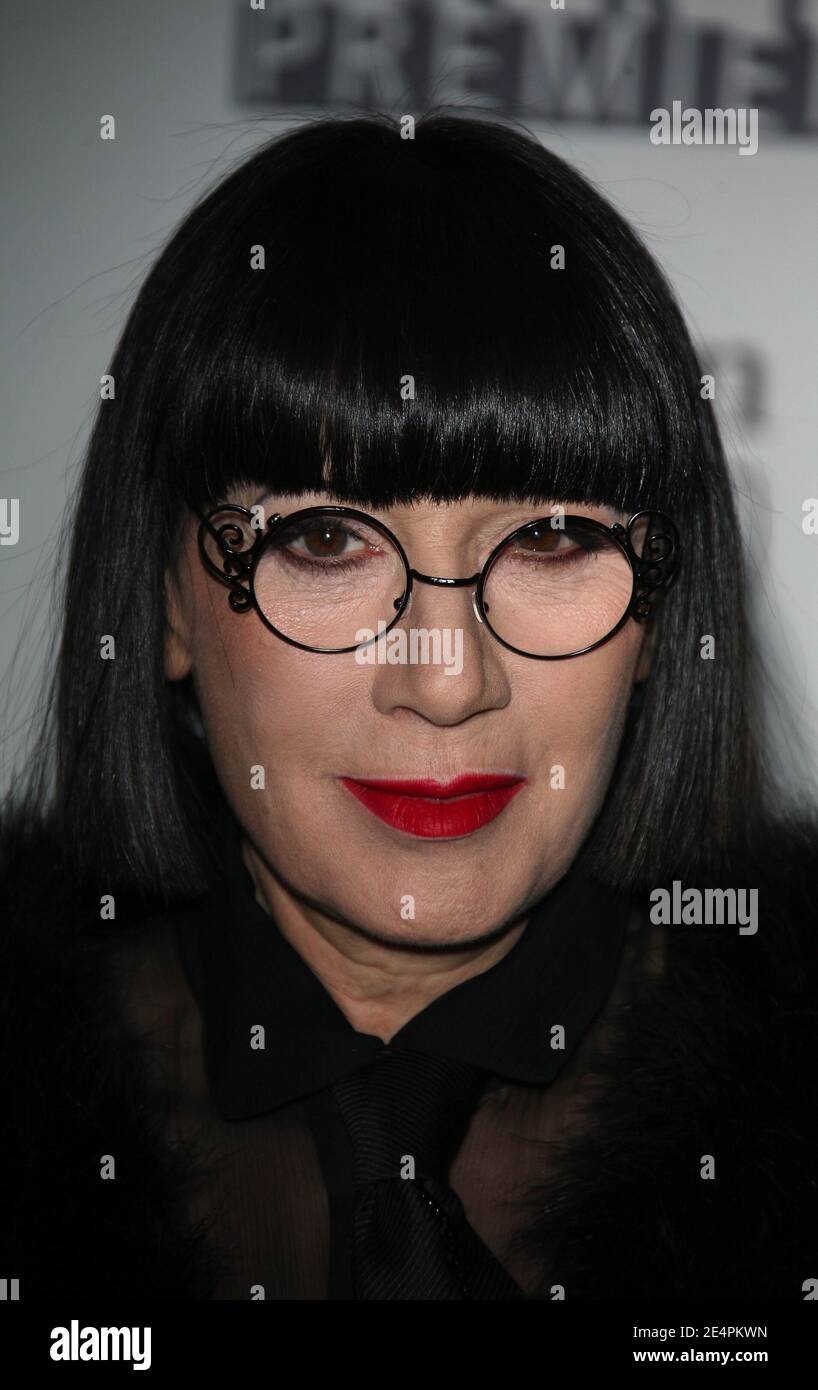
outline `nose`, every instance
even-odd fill
[[[419,645],[412,657],[381,663],[372,675],[371,692],[374,705],[383,713],[406,720],[413,718],[426,726],[455,727],[476,715],[507,707],[511,694],[506,664],[499,645],[485,639],[477,626],[468,622],[466,595],[449,594],[448,602],[439,589],[471,589],[471,606],[482,627],[475,587],[480,579],[478,575],[450,582],[413,585],[401,624],[405,623],[411,608],[415,608],[408,622],[409,632],[417,634]]]
[[[472,607],[476,620],[481,626],[484,625],[484,620],[479,607],[477,599],[476,589],[472,591]],[[414,595],[414,590],[413,590],[403,614],[403,619],[409,614],[412,608],[412,603]]]
[[[483,625],[483,619],[477,599],[477,589],[481,576],[479,572],[471,576],[459,578],[426,575],[416,570],[412,569],[410,573],[414,581],[430,585],[446,588],[465,588],[470,587],[472,591],[472,606],[477,622]],[[413,588],[404,616],[408,613],[412,603]]]

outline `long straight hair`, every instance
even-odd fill
[[[732,489],[710,403],[701,395],[701,369],[672,291],[641,239],[591,184],[522,128],[437,109],[418,119],[412,140],[384,114],[322,118],[271,139],[198,202],[165,245],[133,305],[111,363],[116,398],[100,403],[75,500],[59,659],[47,708],[56,756],[49,820],[56,844],[75,876],[169,899],[200,891],[203,871],[195,774],[195,704],[190,685],[164,679],[165,571],[174,561],[188,506],[216,505],[247,481],[294,493],[323,488],[354,505],[382,507],[419,498],[569,499],[623,510],[660,509],[674,517],[682,539],[679,575],[660,613],[652,672],[631,709],[611,786],[582,852],[595,875],[615,887],[638,887],[740,855],[764,818],[740,536]],[[115,637],[115,660],[100,660],[100,636]],[[716,660],[701,660],[703,636],[715,638]],[[400,384],[414,377],[415,399],[404,401]]]

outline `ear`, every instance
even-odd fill
[[[166,678],[171,681],[183,680],[190,672],[193,664],[190,646],[189,627],[186,612],[186,604],[177,577],[169,567],[165,574],[166,620],[164,656],[164,666]]]
[[[652,666],[656,637],[656,623],[654,618],[646,625],[634,676],[634,684],[639,685],[647,679]]]

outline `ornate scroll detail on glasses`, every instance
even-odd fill
[[[249,588],[253,558],[264,533],[257,529],[251,540],[241,524],[235,520],[227,520],[217,523],[214,519],[228,512],[239,513],[246,517],[249,525],[252,518],[249,510],[238,506],[223,506],[210,513],[202,520],[198,534],[198,546],[203,563],[210,573],[229,589],[228,605],[236,612],[246,612],[253,607],[253,598]],[[206,538],[209,533],[216,542],[222,555],[221,567],[212,559],[206,548]]]
[[[631,605],[631,615],[636,621],[643,622],[650,616],[652,609],[652,596],[658,588],[668,587],[676,573],[679,547],[678,531],[668,516],[650,511],[643,511],[632,516],[625,528],[633,556],[635,579],[634,594]],[[662,530],[648,530],[639,556],[631,543],[632,527],[642,518],[659,517]],[[616,532],[616,525],[611,529]]]

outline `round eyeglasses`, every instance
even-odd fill
[[[475,616],[506,649],[534,659],[552,660],[581,655],[611,638],[630,617],[641,623],[650,615],[655,591],[667,587],[676,571],[679,546],[677,527],[664,512],[637,511],[625,525],[557,512],[519,525],[493,548],[478,573],[460,578],[425,575],[412,568],[400,542],[384,523],[361,511],[347,506],[311,506],[286,515],[275,513],[259,528],[250,509],[227,503],[202,516],[197,540],[206,570],[229,590],[229,606],[239,614],[254,609],[273,634],[295,647],[322,653],[350,652],[389,631],[408,611],[415,582],[450,588],[471,587]]]

